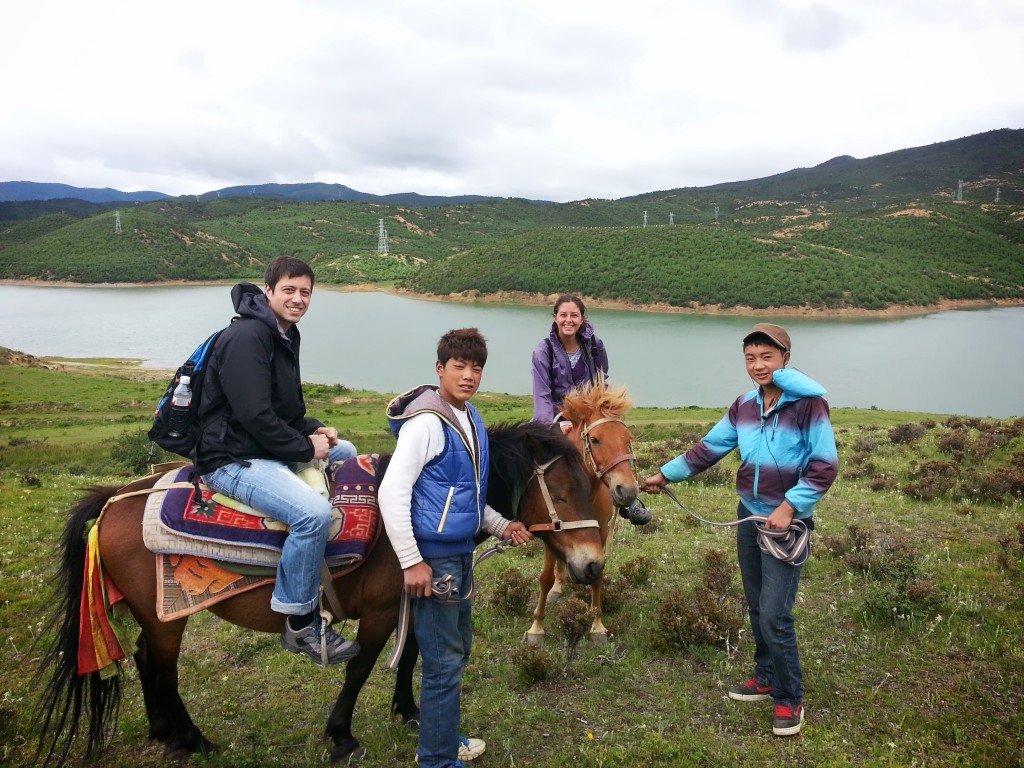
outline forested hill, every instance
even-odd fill
[[[586,200],[544,207],[516,199],[434,207],[385,205],[364,201],[295,202],[255,197],[179,198],[102,210],[79,206],[55,207],[53,200],[33,217],[29,203],[20,203],[15,215],[0,203],[0,278],[112,282],[233,279],[259,279],[268,260],[285,252],[312,262],[322,283],[396,283],[413,291],[435,294],[487,294],[515,291],[546,295],[571,289],[589,297],[639,304],[880,309],[894,305],[930,305],[945,299],[1024,300],[1024,130],[1002,130],[862,160],[843,158],[763,179],[698,188],[684,188],[616,200]],[[387,253],[378,253],[378,229],[382,220],[387,233]]]

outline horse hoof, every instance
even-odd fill
[[[550,591],[547,595],[546,600],[547,605],[555,605],[561,600],[562,596],[562,591]]]
[[[351,764],[357,763],[363,760],[366,755],[366,751],[355,739],[347,741],[335,746],[331,751],[330,758],[332,763],[336,763],[341,762]]]
[[[609,640],[607,632],[601,632],[597,633],[590,633],[590,641],[595,644],[602,645],[608,644]]]
[[[544,645],[544,634],[536,634],[527,632],[524,637],[524,643],[531,646],[540,647]]]

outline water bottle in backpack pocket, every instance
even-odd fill
[[[152,426],[148,433],[149,438],[163,449],[192,459],[199,437],[199,428],[197,414],[200,407],[203,385],[208,359],[213,349],[214,343],[222,331],[218,330],[197,348],[183,365],[179,367],[157,405]]]

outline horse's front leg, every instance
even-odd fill
[[[547,597],[554,583],[555,559],[545,545],[544,554],[544,564],[538,580],[539,584],[539,592],[538,601],[533,614],[533,623],[525,638],[526,642],[531,645],[543,645],[544,631],[543,624]]]
[[[554,562],[554,582],[547,595],[547,602],[553,605],[562,598],[566,579],[566,567],[564,563],[556,559]]]
[[[604,577],[603,573],[590,585],[591,599],[591,607],[593,618],[590,634],[590,640],[595,643],[603,644],[608,642],[608,629],[603,625],[602,618],[601,595]]]
[[[603,571],[590,586],[591,600],[591,606],[593,617],[589,640],[600,645],[608,642],[608,631],[603,622],[602,600],[601,596],[604,578]],[[602,544],[606,557],[612,553],[609,538],[614,532],[615,511],[610,498],[598,496],[595,500],[595,508],[598,512],[599,528]]]

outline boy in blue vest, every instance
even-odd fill
[[[472,556],[477,532],[484,530],[517,546],[532,538],[523,523],[508,521],[486,504],[489,464],[488,436],[480,415],[469,402],[480,386],[487,350],[485,341],[476,328],[451,330],[438,341],[436,369],[439,386],[422,385],[394,398],[387,408],[388,421],[398,442],[377,496],[386,530],[403,570],[405,590],[413,602],[414,631],[422,657],[419,748],[416,756],[420,768],[448,768],[477,757],[486,749],[483,740],[460,737],[461,681],[471,651],[472,623],[470,595],[473,589]]]

